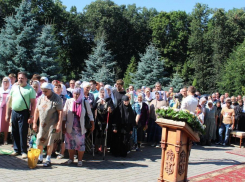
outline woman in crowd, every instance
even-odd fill
[[[136,120],[137,132],[137,139],[138,143],[138,147],[139,149],[141,144],[144,140],[145,136],[145,132],[148,128],[149,114],[149,109],[147,104],[143,102],[144,98],[143,94],[142,93],[138,93],[137,102],[138,100],[137,104],[138,103],[140,107],[140,115],[139,120]]]
[[[8,96],[9,92],[10,94],[11,86],[11,81],[9,77],[4,77],[2,81],[2,84],[0,90],[0,132],[4,132],[4,145],[8,145],[7,140],[9,128],[9,123],[5,121],[6,108],[6,104]]]
[[[89,82],[85,82],[84,84],[83,82],[83,86],[84,96],[86,100],[88,100],[89,103],[91,108],[93,107],[94,101],[95,101],[94,96],[91,92],[90,94],[91,86]]]
[[[60,96],[63,102],[63,108],[65,104],[67,99],[65,95],[62,94],[63,92],[61,83],[57,80],[53,81],[52,83],[54,87],[53,90],[55,91],[53,92]]]
[[[207,98],[203,97],[199,100],[199,105],[201,106],[202,112],[203,113],[205,113],[206,105],[207,100],[205,99]]]
[[[93,107],[95,111],[96,120],[95,127],[95,143],[96,147],[98,150],[98,152],[103,152],[103,148],[105,143],[105,135],[106,131],[105,131],[107,123],[107,119],[109,119],[108,112],[110,113],[114,110],[114,106],[111,98],[108,96],[107,91],[104,87],[101,87],[99,91],[99,96],[96,100],[93,106]]]
[[[31,85],[35,91],[36,93],[36,102],[38,99],[42,94],[41,87],[40,86],[40,82],[37,80],[33,80]]]
[[[114,96],[112,92],[112,87],[109,85],[105,85],[105,89],[107,90],[108,96],[110,98],[111,98],[114,105],[115,108],[116,106],[116,104]]]
[[[51,153],[52,155],[54,141],[59,137],[59,132],[61,131],[62,121],[62,113],[63,107],[62,100],[58,95],[53,92],[52,91],[53,86],[49,83],[43,83],[41,87],[44,96],[42,97],[38,100],[34,116],[33,126],[33,130],[37,133],[37,119],[39,118],[40,123],[39,130],[37,135],[37,139],[36,144],[37,142],[38,149],[40,149],[41,153],[39,156],[38,162],[39,164],[43,162],[43,156],[42,152],[44,146],[47,146],[47,154],[46,161],[44,164],[45,168],[51,165]]]
[[[216,107],[214,107],[213,103],[210,99],[208,102],[208,106],[205,110],[205,114],[204,123],[206,125],[205,140],[203,144],[205,145],[205,142],[207,145],[211,145],[211,141],[216,139],[216,132],[217,120],[218,116],[217,115],[217,111]]]
[[[129,101],[129,97],[125,95],[124,95],[121,100],[123,101],[118,105],[120,117],[118,117],[119,119],[113,127],[113,132],[112,136],[113,138],[113,142],[111,145],[111,153],[115,156],[119,156],[126,157],[128,152],[130,151],[130,147],[129,142],[132,132],[133,128],[134,125],[135,127],[135,116]]]
[[[235,129],[241,131],[245,131],[245,112],[243,102],[243,100],[239,100],[238,103],[240,105],[236,106],[235,111]]]
[[[156,91],[155,94],[155,100],[152,101],[150,105],[149,125],[148,132],[148,142],[154,142],[154,144],[152,146],[156,147],[155,146],[159,147],[160,146],[159,144],[161,140],[162,130],[162,128],[155,122],[156,120],[156,111],[157,109],[162,107],[165,106],[167,107],[167,102],[161,98],[161,93],[158,91]]]
[[[222,107],[221,106],[221,102],[219,101],[218,100],[216,104],[217,110],[217,118],[216,133],[216,140],[218,143],[219,139],[219,127],[218,127],[221,123],[220,118]]]
[[[84,100],[82,96],[82,90],[79,88],[75,88],[73,91],[73,98],[67,100],[67,101],[64,107],[63,114],[63,126],[64,130],[63,133],[65,133],[65,146],[67,150],[68,148],[69,154],[69,160],[65,163],[69,165],[69,164],[73,163],[74,159],[75,150],[79,151],[78,152],[78,161],[77,166],[81,167],[82,165],[82,159],[84,154],[85,148],[85,135],[86,131],[85,126],[85,119],[84,121],[85,115],[86,110],[87,108],[87,113],[90,119],[90,121],[92,125],[91,131],[95,130],[94,129],[94,120],[92,112],[88,100]]]
[[[148,86],[145,90],[145,102],[149,107],[151,102],[153,99],[151,94],[151,90]]]

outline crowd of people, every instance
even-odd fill
[[[37,162],[46,166],[51,166],[51,154],[60,148],[58,159],[64,158],[64,153],[67,149],[69,153],[69,158],[66,164],[68,165],[74,162],[74,155],[77,155],[78,161],[77,165],[82,167],[82,161],[86,146],[86,139],[90,138],[95,145],[95,153],[102,153],[108,150],[115,156],[121,156],[125,157],[133,150],[138,151],[144,141],[150,143],[152,147],[160,147],[161,135],[161,127],[156,124],[157,115],[156,110],[162,107],[171,107],[177,109],[187,110],[197,115],[202,123],[206,125],[206,133],[201,138],[201,145],[211,145],[212,141],[218,144],[227,145],[230,131],[234,129],[245,131],[245,126],[244,122],[245,114],[245,107],[243,104],[245,98],[240,95],[229,97],[228,93],[221,95],[217,92],[210,95],[202,95],[192,86],[182,88],[179,93],[174,93],[172,86],[168,91],[163,91],[160,82],[155,83],[154,89],[143,85],[141,89],[135,90],[134,86],[130,84],[129,88],[124,88],[124,82],[120,78],[113,86],[93,80],[83,82],[72,80],[68,83],[64,83],[60,81],[56,80],[49,82],[48,78],[36,74],[28,81],[26,72],[19,72],[17,76],[18,79],[16,83],[16,74],[11,74],[3,78],[0,90],[0,132],[4,132],[4,144],[8,144],[8,134],[10,130],[13,142],[14,153],[12,155],[22,155],[22,158],[27,158],[28,143],[27,138],[29,126],[36,134],[36,144],[41,153]],[[45,162],[43,164],[43,150],[46,146],[47,153]]]

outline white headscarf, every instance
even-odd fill
[[[96,102],[99,103],[103,100],[104,102],[108,97],[109,99],[109,96],[107,90],[103,87],[102,86],[99,90],[99,97],[98,95],[99,100]],[[102,92],[104,89],[104,98],[102,98],[100,94],[101,94],[101,90]]]
[[[42,89],[48,89],[53,91],[53,85],[50,83],[44,82],[41,86]]]
[[[67,91],[65,85],[63,84],[61,84],[62,92],[61,94],[65,96],[67,95]]]
[[[9,93],[10,93],[11,88],[12,86],[11,81],[9,77],[4,77],[2,81],[2,83],[0,89],[0,94]],[[7,79],[9,82],[9,86],[6,91],[5,89],[4,91],[3,80]]]
[[[146,101],[150,101],[154,98],[152,98],[152,92],[151,94],[150,90],[146,89],[145,92],[145,99]],[[150,96],[148,98],[146,94],[147,90],[148,91],[150,92]]]
[[[106,86],[105,84],[105,89],[109,89],[111,91],[111,95],[109,97],[112,99],[114,106],[116,105],[115,98],[112,91],[113,91],[112,87],[111,86],[107,84]],[[108,93],[108,92],[107,91],[107,93]]]

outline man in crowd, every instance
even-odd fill
[[[162,91],[161,84],[158,82],[156,82],[155,87],[155,91],[160,91],[161,93],[162,99],[166,101],[167,101],[167,99],[165,91]],[[154,97],[155,99],[155,94]]]
[[[188,93],[187,91],[188,96],[183,100],[181,105],[181,109],[191,111],[189,112],[195,113],[196,107],[197,109],[198,101],[198,100],[194,97],[196,89],[194,88],[196,87],[190,86],[188,88]]]
[[[9,73],[9,77],[11,81],[11,85],[14,85],[16,81],[16,75],[13,73],[11,73],[10,75]]]
[[[229,93],[225,93],[224,97],[225,95],[225,99],[228,98],[229,98]]]
[[[99,82],[100,88],[103,87],[104,87],[104,83],[103,82]]]
[[[89,82],[91,86],[90,94],[91,92],[94,96],[95,101],[96,100],[99,94],[99,92],[96,88],[96,81],[94,80],[90,80],[90,82]]]
[[[220,100],[220,96],[219,92],[216,92],[215,96],[216,94],[216,100],[219,101]]]
[[[216,98],[216,94],[214,93],[213,92],[212,97],[213,105],[216,105],[217,99]]]
[[[220,117],[220,121],[222,121],[222,123],[220,123],[219,134],[219,143],[216,144],[221,144],[225,146],[226,145],[228,144],[228,141],[230,133],[230,129],[234,129],[235,119],[235,113],[234,109],[231,108],[231,100],[230,98],[226,98],[226,106],[223,108],[222,109]],[[225,130],[225,138],[223,141],[223,133]]]
[[[242,96],[240,95],[237,96],[237,101],[242,100]]]
[[[13,87],[10,93],[9,100],[7,104],[6,115],[5,119],[7,123],[8,122],[10,121],[11,110],[12,108],[12,133],[14,140],[14,150],[15,152],[11,154],[14,156],[21,154],[22,154],[22,158],[27,158],[27,142],[28,126],[28,122],[30,125],[33,121],[33,118],[34,112],[36,105],[35,98],[36,100],[36,93],[34,89],[28,84],[27,83],[27,74],[24,72],[19,72],[18,75],[18,86]],[[31,105],[31,109],[30,108]]]
[[[75,88],[75,80],[70,80],[69,85],[71,86],[66,90],[69,91],[71,94]]]

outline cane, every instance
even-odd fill
[[[105,139],[104,152],[103,160],[105,160],[105,153],[107,146],[107,133],[108,129],[109,115],[111,113],[108,112],[107,120],[106,129],[105,127],[106,134]]]
[[[92,132],[92,147],[93,157],[94,159],[94,149],[95,149],[93,141],[93,130]]]

